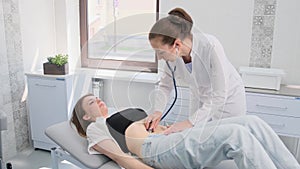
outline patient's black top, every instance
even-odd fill
[[[126,144],[125,137],[125,132],[128,126],[135,122],[145,118],[147,115],[145,111],[141,109],[137,108],[130,108],[116,113],[106,119],[106,124],[112,137],[117,141],[120,147],[125,153],[129,152],[129,151]]]

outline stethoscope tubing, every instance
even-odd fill
[[[173,107],[177,99],[177,90],[175,76],[174,74],[176,70],[176,66],[174,66],[174,69],[172,69],[167,60],[166,63],[170,71],[171,71],[173,83],[175,92],[175,97],[171,105],[168,109],[164,114],[161,119],[162,120],[165,118]]]

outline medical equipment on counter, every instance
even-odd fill
[[[102,79],[96,78],[92,78],[92,91],[93,95],[101,99],[102,100],[104,100],[104,80]]]
[[[177,99],[177,90],[175,76],[174,74],[176,70],[176,66],[174,66],[174,69],[172,69],[167,60],[166,63],[170,71],[171,71],[173,82],[175,92],[175,96],[174,100],[169,108],[164,114],[161,119],[162,120],[165,118],[173,107]]]
[[[254,88],[266,89],[277,90],[277,91],[280,90],[281,80],[282,78],[285,74],[284,70],[280,69],[268,68],[246,67],[239,67],[239,71],[240,73],[245,87]]]

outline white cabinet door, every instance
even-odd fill
[[[286,116],[282,116],[272,115],[260,113],[248,113],[254,115],[255,115],[259,117],[269,124],[274,131],[278,134],[283,136],[300,137],[300,129],[299,131],[300,125],[300,118],[295,118]]]
[[[277,115],[282,116],[287,116],[300,118],[300,100],[295,98],[296,97],[282,96],[277,96],[261,94],[247,93],[247,98],[246,96],[247,102],[247,110],[248,112],[261,113]]]
[[[45,129],[49,126],[56,123],[67,120],[68,112],[67,106],[66,85],[65,79],[45,78],[32,77],[28,77],[28,93],[29,111],[32,140],[35,142],[36,141],[48,143],[52,143],[44,133]],[[36,148],[42,148],[41,146]]]
[[[294,97],[287,96],[275,95],[255,93],[246,93],[247,107],[247,114],[256,115],[265,121],[280,135],[287,136],[300,137],[300,100]]]

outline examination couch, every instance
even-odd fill
[[[80,137],[74,129],[70,125],[68,121],[55,124],[49,127],[45,130],[45,134],[59,146],[51,148],[52,168],[55,169],[59,169],[59,164],[61,160],[66,160],[74,164],[83,169],[118,169],[122,168],[113,161],[104,155],[92,155],[88,154],[87,149],[87,142],[85,138]],[[213,168],[205,168],[208,169],[238,169],[231,159],[230,161],[225,161]]]

